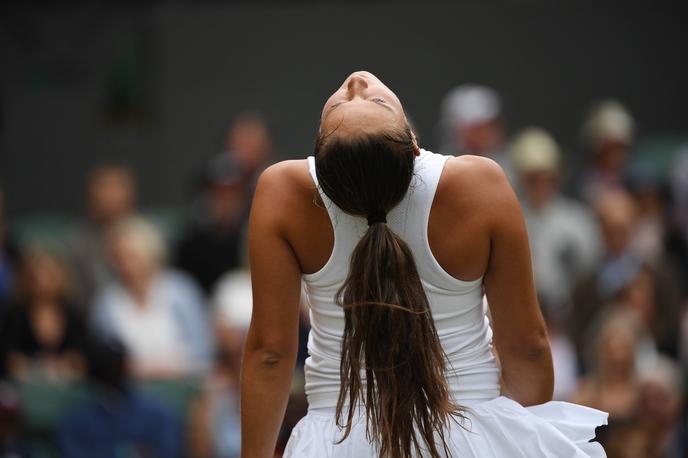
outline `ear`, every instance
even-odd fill
[[[414,147],[414,152],[415,156],[420,156],[420,149],[418,145],[417,137],[416,137],[415,133],[411,132],[412,136],[412,139]]]

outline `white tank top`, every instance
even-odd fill
[[[387,216],[388,226],[409,245],[415,259],[422,284],[427,295],[440,341],[448,359],[446,375],[450,391],[456,401],[493,399],[500,394],[499,373],[491,348],[492,334],[483,297],[482,277],[473,281],[464,281],[454,278],[441,267],[430,250],[427,229],[430,210],[444,164],[449,157],[421,150],[421,154],[415,158],[413,178],[405,198]],[[367,229],[367,219],[347,214],[337,207],[318,187],[322,199],[327,209],[334,231],[334,247],[329,259],[318,272],[303,275],[311,325],[308,341],[309,356],[305,363],[305,389],[310,409],[336,407],[340,386],[340,367],[341,345],[345,321],[343,309],[335,302],[335,295],[347,277],[351,252]],[[308,158],[310,175],[318,186],[314,157]]]

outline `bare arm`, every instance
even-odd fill
[[[552,397],[554,377],[550,350],[544,321],[536,299],[528,237],[519,203],[505,175],[496,164],[491,164],[485,172],[485,180],[491,184],[488,192],[491,229],[489,262],[484,282],[491,313],[495,344],[500,358],[504,383],[510,396],[523,405],[534,405],[549,401]]]
[[[253,314],[244,349],[241,377],[241,408],[242,458],[272,458],[279,430],[285,411],[297,352],[299,305],[301,282],[301,272],[293,251],[284,236],[282,216],[287,213],[288,199],[291,194],[278,164],[265,171],[259,180],[253,204],[249,227],[249,243],[253,299]]]

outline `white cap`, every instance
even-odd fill
[[[561,159],[561,152],[559,147],[555,140],[544,130],[538,127],[530,127],[521,131],[512,142],[510,154],[512,162],[518,173],[525,173],[542,170],[555,172],[559,170]]]
[[[609,99],[601,101],[593,107],[583,126],[583,134],[584,138],[592,148],[597,148],[603,141],[615,141],[630,144],[634,134],[634,121],[628,110],[619,101]]]
[[[501,101],[499,95],[494,89],[480,85],[466,84],[453,89],[445,95],[442,104],[442,108],[443,118],[448,121],[465,125],[469,125],[493,120],[499,116],[501,112]]]

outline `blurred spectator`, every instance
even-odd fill
[[[653,264],[661,261],[665,254],[665,240],[668,229],[667,223],[668,217],[667,193],[661,179],[650,171],[650,166],[641,162],[630,171],[628,181],[629,189],[634,198],[638,212],[631,249],[643,259]]]
[[[548,337],[552,356],[554,375],[554,384],[553,399],[556,400],[568,401],[574,393],[577,387],[579,374],[578,355],[575,347],[566,333],[563,325],[549,316],[552,307],[548,306],[545,299],[539,296],[538,301],[542,310],[547,328]]]
[[[249,204],[249,190],[246,175],[239,162],[231,155],[224,154],[215,157],[209,164],[206,173],[206,184],[202,197],[195,202],[192,210],[189,228],[178,244],[176,251],[176,265],[194,277],[205,291],[209,293],[219,278],[225,273],[239,266],[241,259],[244,226]]]
[[[646,442],[649,446],[644,456],[651,458],[680,458],[688,455],[688,432],[685,423],[681,422],[681,407],[684,400],[685,391],[683,378],[679,369],[673,361],[664,357],[660,357],[640,375],[640,409],[642,413],[639,418],[641,429],[647,437]]]
[[[536,285],[539,295],[545,300],[541,303],[552,308],[548,312],[549,318],[561,322],[565,317],[564,309],[570,302],[572,290],[580,279],[593,270],[600,256],[600,245],[598,231],[592,213],[581,204],[564,196],[560,191],[561,152],[553,138],[540,128],[530,128],[521,132],[515,139],[511,147],[511,160],[518,179],[519,194],[530,241]]]
[[[636,227],[638,211],[634,201],[626,192],[618,190],[610,190],[602,193],[598,198],[595,207],[600,222],[604,247],[603,260],[596,272],[583,279],[575,289],[570,324],[574,340],[580,352],[586,329],[605,304],[615,302],[623,304],[631,309],[651,332],[659,349],[670,355],[676,355],[677,347],[680,300],[674,273],[669,266],[649,264],[632,250],[632,243]]]
[[[678,351],[678,358],[682,364],[683,367],[686,368],[686,373],[688,376],[688,306],[684,305],[680,322],[679,346]]]
[[[227,348],[236,359],[235,363],[239,365],[241,356],[245,334],[248,330],[250,323],[252,311],[252,291],[249,267],[246,263],[241,269],[237,269],[224,275],[217,284],[211,297],[211,302],[215,315],[215,320],[220,326],[222,331],[219,335],[219,342]],[[300,308],[299,333],[299,346],[297,356],[297,368],[302,368],[307,356],[307,339],[309,328],[309,309],[304,299],[306,295],[302,295],[302,300]]]
[[[4,213],[5,204],[3,191],[0,187],[0,317],[2,316],[4,306],[10,298],[12,292],[13,276],[13,264],[16,254],[15,248],[11,240],[8,236],[5,222]]]
[[[66,244],[69,250],[71,265],[74,271],[78,299],[84,312],[88,312],[87,308],[91,305],[97,291],[111,280],[112,276],[103,245],[103,238],[108,229],[133,213],[136,197],[136,188],[132,172],[125,167],[116,165],[101,165],[92,171],[88,179],[86,193],[88,209],[88,218],[67,237]]]
[[[133,217],[121,222],[111,229],[106,240],[106,246],[118,278],[101,290],[94,305],[93,316],[95,324],[100,330],[121,340],[125,345],[130,355],[134,376],[141,378],[173,378],[195,374],[206,369],[209,363],[211,345],[205,307],[201,292],[192,280],[181,273],[165,268],[165,247],[161,236],[151,224],[140,218]]]
[[[30,456],[30,450],[28,446],[22,438],[22,420],[21,401],[19,395],[13,386],[6,382],[0,382],[0,457],[7,458],[26,458]]]
[[[675,207],[675,213],[672,217],[683,230],[688,239],[688,144],[680,148],[677,152],[671,165],[670,175],[671,189]]]
[[[251,288],[251,275],[246,264],[243,268],[225,274],[218,282],[211,297],[218,350],[214,369],[201,400],[195,408],[193,425],[196,425],[193,432],[196,456],[238,457],[240,441],[239,402],[239,371],[244,340],[250,324],[253,305],[253,296]],[[296,360],[297,369],[295,373],[288,404],[278,441],[278,449],[284,446],[292,429],[305,414],[307,409],[303,383],[303,366],[307,356],[308,310],[306,303],[302,302],[299,324],[299,348]]]
[[[66,458],[115,458],[125,456],[147,456],[165,458],[182,456],[183,442],[182,428],[179,419],[171,412],[156,402],[137,392],[130,385],[127,364],[126,350],[121,343],[110,339],[94,339],[89,344],[88,359],[89,377],[95,386],[95,398],[85,402],[66,414],[60,423],[58,435],[62,455]]]
[[[589,337],[585,351],[589,361],[590,373],[581,382],[572,401],[609,412],[609,428],[613,428],[615,423],[631,422],[639,412],[638,358],[647,355],[648,338],[639,321],[630,313],[620,308],[610,308],[598,316],[598,320],[588,331]]]
[[[457,87],[448,92],[443,99],[441,109],[440,132],[440,153],[453,155],[470,154],[488,157],[496,161],[503,169],[512,182],[513,175],[504,144],[505,136],[505,130],[501,112],[501,100],[499,94],[493,89],[485,86],[466,84]]]
[[[634,135],[634,121],[627,109],[620,102],[613,100],[603,100],[593,107],[584,123],[582,131],[583,140],[588,151],[590,159],[590,164],[583,172],[578,185],[580,194],[587,202],[594,203],[597,197],[605,190],[622,188]]]
[[[214,303],[213,312],[214,333],[216,342],[216,354],[212,369],[206,380],[202,394],[192,407],[191,412],[190,430],[192,456],[199,458],[213,457],[222,458],[236,458],[240,456],[241,437],[239,409],[239,375],[243,342],[250,319],[252,301],[250,279],[245,283],[242,278],[235,277],[226,282],[219,282],[223,287],[222,300]]]
[[[46,248],[34,247],[27,250],[21,257],[17,281],[17,301],[8,309],[0,334],[0,343],[3,367],[7,374],[16,378],[46,377],[60,379],[81,377],[84,367],[83,354],[86,335],[86,328],[80,317],[70,304],[67,293],[67,281],[65,267],[59,256]]]
[[[667,253],[673,256],[675,262],[681,272],[681,278],[688,278],[688,145],[685,145],[678,150],[672,162],[669,179],[670,185],[671,206],[669,215],[666,245]],[[682,293],[684,297],[688,297],[688,285],[684,284]]]
[[[244,336],[248,329],[250,323],[252,311],[252,292],[250,272],[247,268],[235,270],[224,275],[217,284],[211,298],[211,302],[215,315],[215,320],[221,328],[219,341],[224,343],[239,359]]]
[[[225,151],[237,160],[240,168],[247,179],[252,189],[260,173],[272,162],[274,154],[274,147],[271,133],[266,122],[260,115],[253,113],[244,113],[235,119],[228,130],[225,141]]]
[[[239,266],[241,262],[241,250],[244,243],[243,235],[248,219],[252,197],[258,177],[263,170],[273,161],[274,149],[270,131],[264,119],[257,114],[245,113],[236,118],[228,129],[225,140],[225,151],[212,158],[204,170],[200,195],[196,197],[192,205],[189,226],[185,234],[175,250],[175,264],[192,275],[199,283],[206,293],[210,294],[221,275]]]

